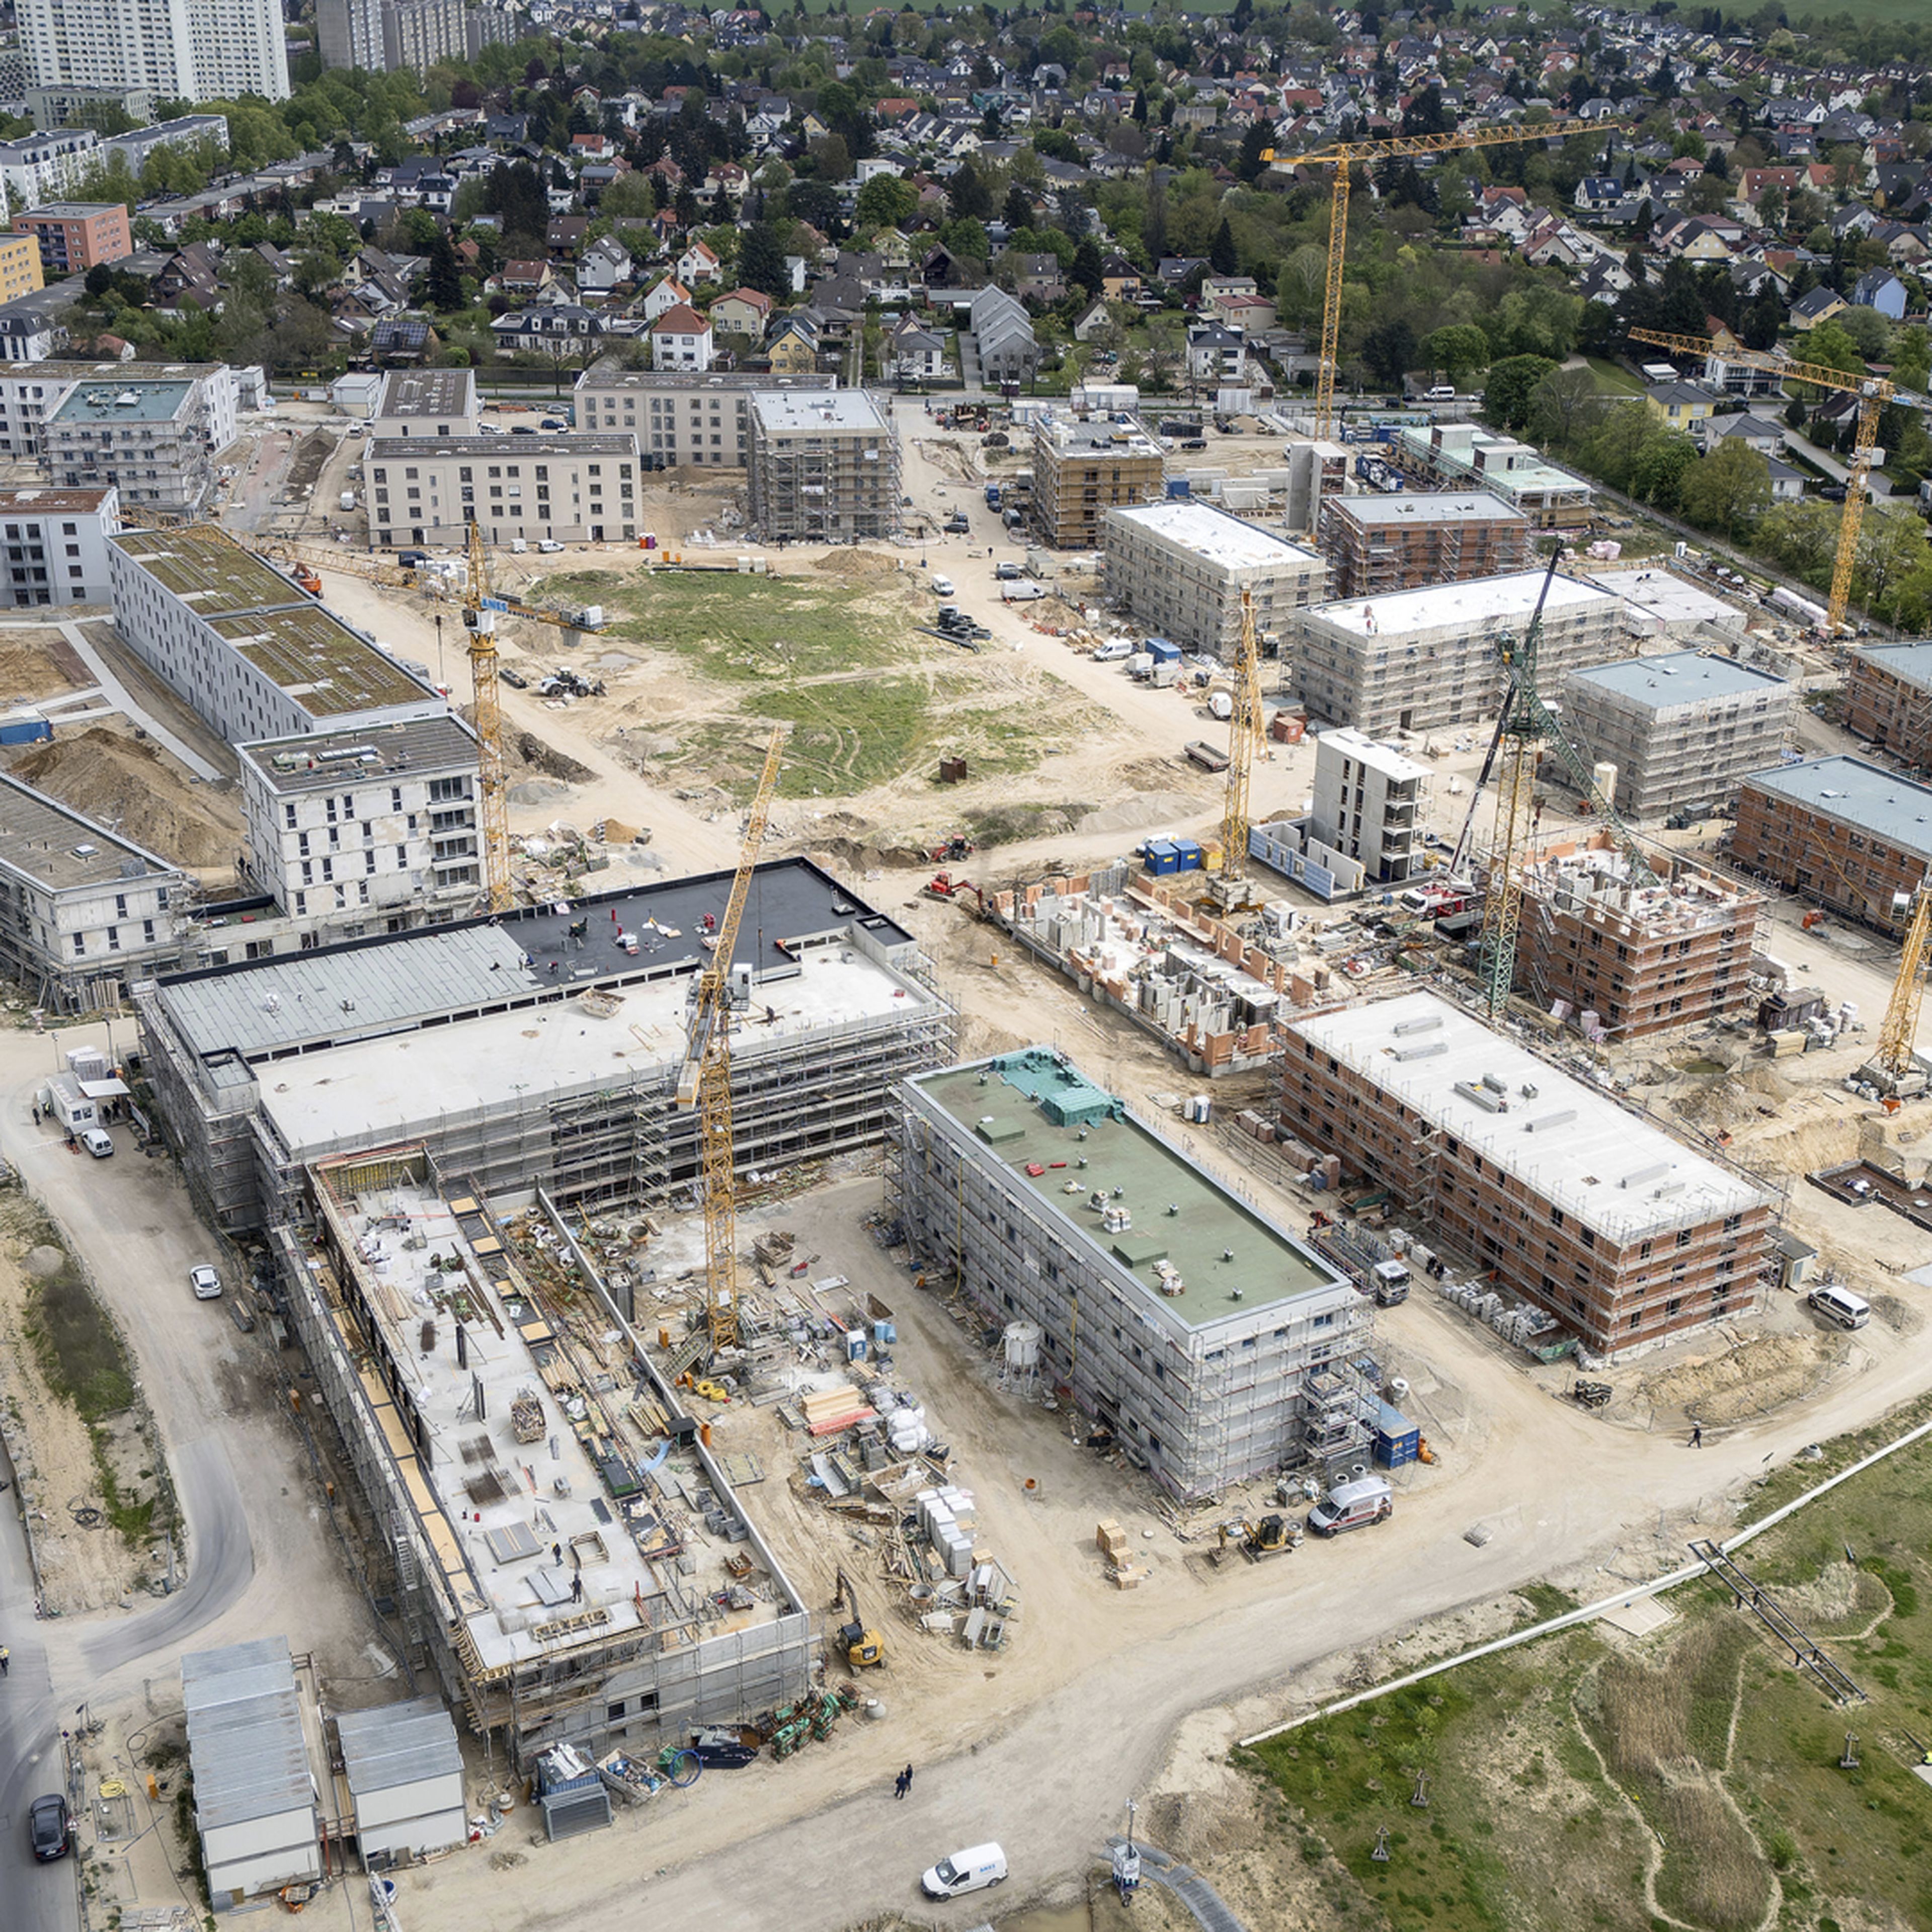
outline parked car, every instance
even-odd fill
[[[1813,1290],[1806,1298],[1808,1306],[1826,1319],[1848,1330],[1865,1326],[1870,1321],[1870,1304],[1863,1298],[1839,1286],[1827,1283]]]
[[[944,527],[948,533],[959,534],[970,532],[970,519],[962,512],[955,512],[947,519]]]
[[[54,1792],[34,1798],[28,1810],[30,1841],[34,1857],[38,1862],[50,1862],[65,1856],[71,1847],[72,1828],[68,1802],[63,1795]]]
[[[954,584],[950,578],[942,574],[934,574],[931,580],[930,588],[932,593],[940,597],[950,598],[956,594]]]
[[[556,554],[563,551],[566,547],[562,542],[556,539],[545,538],[539,541],[536,547],[540,553],[548,554]]]
[[[80,1137],[80,1144],[89,1154],[98,1159],[111,1157],[116,1151],[114,1141],[106,1131],[98,1127],[92,1127],[83,1131]]]
[[[192,1266],[189,1271],[189,1278],[194,1296],[198,1300],[208,1300],[219,1298],[223,1292],[218,1273],[212,1266],[204,1264]]]
[[[519,424],[513,427],[511,433],[515,435],[538,434],[537,426],[532,424]]]
[[[548,431],[563,431],[568,427],[563,421],[553,417],[542,419],[540,426],[542,430]]]
[[[964,1850],[939,1862],[922,1876],[922,1889],[928,1898],[946,1898],[996,1886],[1008,1876],[1007,1860],[1000,1845],[990,1843]]]
[[[1378,1477],[1364,1477],[1334,1486],[1317,1504],[1307,1518],[1307,1528],[1319,1536],[1330,1537],[1350,1529],[1385,1520],[1393,1512],[1393,1492],[1390,1484]]]
[[[998,581],[1012,581],[1018,580],[1022,574],[1020,565],[1010,560],[1000,561],[996,565],[994,574]]]

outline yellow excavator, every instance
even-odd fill
[[[1304,1539],[1301,1524],[1295,1519],[1278,1514],[1270,1514],[1256,1521],[1239,1520],[1220,1525],[1216,1559],[1226,1553],[1236,1540],[1242,1552],[1252,1561],[1295,1550]]]
[[[841,1566],[836,1571],[836,1585],[833,1610],[848,1611],[851,1620],[839,1627],[837,1634],[838,1642],[844,1647],[848,1664],[854,1671],[884,1665],[886,1660],[884,1641],[879,1631],[866,1627],[851,1580]]]

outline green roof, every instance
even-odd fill
[[[1224,1188],[1181,1150],[1129,1114],[1124,1102],[1094,1084],[1054,1049],[1035,1047],[918,1078],[912,1084],[982,1142],[982,1160],[1004,1166],[1036,1194],[1066,1231],[1118,1266],[1180,1320],[1196,1328],[1334,1287],[1342,1279],[1327,1262]],[[1127,1216],[1126,1226],[1108,1226],[1109,1212]]]

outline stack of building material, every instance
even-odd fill
[[[973,1498],[969,1492],[951,1485],[920,1492],[915,1500],[920,1526],[931,1545],[943,1559],[948,1576],[964,1580],[969,1576],[974,1562]]]
[[[799,1399],[809,1433],[814,1438],[841,1432],[874,1416],[874,1412],[859,1388],[848,1383],[832,1390],[805,1392]]]
[[[1109,1566],[1111,1578],[1118,1589],[1132,1589],[1151,1572],[1132,1562],[1128,1533],[1112,1519],[1102,1521],[1096,1528],[1096,1544]]]

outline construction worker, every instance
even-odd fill
[[[0,1678],[4,1678],[8,1674],[10,1664],[10,1649],[4,1645],[0,1645]]]

